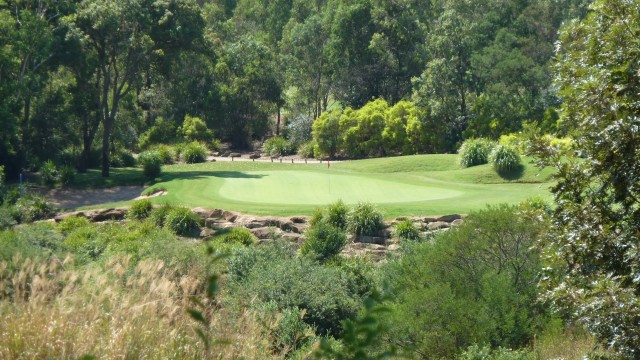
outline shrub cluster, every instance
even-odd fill
[[[163,221],[165,227],[178,235],[185,236],[198,236],[200,229],[200,218],[190,209],[181,207],[177,207],[168,211]]]
[[[503,145],[498,145],[493,148],[490,154],[489,158],[490,162],[495,170],[500,173],[511,171],[516,169],[521,164],[521,160],[519,155],[516,149],[512,147]]]
[[[165,144],[160,144],[158,145],[153,147],[153,151],[157,153],[161,160],[162,164],[169,165],[169,164],[173,164],[176,158],[176,154],[174,149],[170,146]]]
[[[489,162],[489,156],[495,144],[492,140],[481,138],[475,139],[467,139],[458,150],[460,165],[464,167],[470,167],[485,164]]]
[[[109,159],[111,166],[116,168],[125,167],[132,167],[136,165],[136,160],[132,153],[122,148],[118,148],[112,152]]]
[[[184,119],[182,127],[179,128],[179,133],[183,136],[185,140],[193,142],[208,142],[213,140],[214,136],[213,132],[208,128],[205,122],[201,119],[197,117],[193,117],[187,114]]]
[[[367,203],[358,203],[350,212],[348,220],[348,228],[351,233],[358,236],[375,236],[385,227],[384,222],[384,218],[381,212],[371,204]]]
[[[132,219],[141,220],[145,219],[149,217],[153,209],[153,205],[149,199],[144,199],[142,200],[138,200],[133,202],[130,207],[127,213],[127,217]]]
[[[391,311],[383,316],[388,328],[386,335],[391,343],[399,344],[413,340],[413,358],[422,354],[429,354],[435,358],[452,358],[474,344],[490,344],[496,347],[516,348],[528,344],[548,319],[545,306],[537,301],[537,282],[541,267],[540,255],[535,246],[538,237],[544,229],[544,213],[534,209],[503,205],[485,209],[471,214],[460,227],[441,234],[432,241],[404,244],[407,248],[403,255],[385,265],[382,271],[387,285],[388,305]],[[467,354],[478,352],[477,348]]]
[[[296,149],[295,146],[296,145],[282,137],[273,137],[265,141],[263,148],[264,153],[271,157],[279,157],[294,154]]]
[[[54,186],[57,180],[58,171],[56,166],[52,160],[48,160],[41,165],[39,172],[40,180],[43,185],[50,186]]]
[[[345,273],[338,267],[322,265],[308,257],[297,257],[294,248],[287,244],[277,241],[266,245],[242,249],[229,259],[230,284],[232,288],[231,294],[239,298],[252,299],[264,303],[272,302],[279,312],[292,308],[306,311],[303,321],[316,329],[317,333],[336,335],[340,333],[343,320],[353,317],[358,310],[359,296],[352,291],[345,280]]]
[[[205,145],[196,141],[186,144],[183,148],[181,152],[181,157],[183,161],[189,164],[205,162],[207,157],[208,151]]]
[[[401,221],[395,225],[395,236],[401,239],[412,240],[418,240],[420,237],[420,233],[418,229],[415,225],[413,221],[408,219]]]
[[[313,140],[315,145],[314,154],[318,156],[326,156],[330,157],[341,156],[356,158],[394,154],[412,154],[426,150],[428,145],[425,140],[427,128],[424,124],[424,117],[414,103],[407,101],[400,101],[391,108],[383,98],[368,103],[361,108],[356,110],[349,108],[325,112],[313,122]]]
[[[156,144],[164,144],[173,143],[177,137],[177,131],[176,127],[172,121],[166,120],[162,117],[158,117],[153,126],[139,136],[138,141],[138,145],[140,149],[147,149]]]
[[[159,176],[161,172],[162,160],[159,153],[153,150],[148,150],[140,154],[138,158],[139,163],[143,166],[143,173],[145,177],[152,180]]]
[[[249,245],[255,244],[257,240],[255,236],[248,229],[240,227],[236,227],[224,231],[221,237],[221,241],[228,244]]]
[[[19,223],[28,223],[40,220],[44,220],[49,218],[55,214],[55,209],[44,197],[28,193],[18,199],[11,211],[13,219]]]
[[[305,233],[306,239],[300,249],[301,253],[304,255],[308,255],[320,261],[325,261],[333,258],[339,254],[347,243],[347,238],[344,230],[332,225],[327,221],[320,221],[308,228]]]

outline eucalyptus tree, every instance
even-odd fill
[[[589,329],[609,346],[630,358],[638,358],[640,353],[640,269],[638,258],[640,251],[640,151],[640,102],[637,97],[640,92],[640,4],[636,1],[612,0],[597,0],[591,5],[588,17],[582,21],[573,21],[563,29],[560,39],[556,77],[559,93],[564,101],[561,120],[574,130],[576,156],[565,157],[555,149],[541,146],[535,148],[542,159],[559,167],[556,184],[552,190],[557,205],[551,230],[543,245],[547,269],[543,282],[547,298],[566,314],[586,324]]]
[[[166,53],[188,45],[202,34],[203,23],[199,10],[195,2],[187,0],[168,0],[162,1],[140,0],[82,0],[78,6],[77,13],[67,18],[76,37],[84,43],[84,50],[92,53],[96,60],[93,72],[95,86],[98,91],[98,116],[102,125],[102,176],[109,176],[110,137],[119,112],[121,101],[142,82],[142,72]]]

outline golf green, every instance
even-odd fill
[[[462,192],[438,187],[414,185],[357,175],[333,174],[329,171],[321,172],[299,171],[260,171],[243,173],[241,177],[231,178],[226,178],[219,190],[219,195],[223,198],[234,201],[268,204],[276,204],[323,205],[339,200],[349,204],[360,202],[387,203],[399,203],[445,199],[463,195]]]
[[[294,164],[263,162],[210,162],[198,164],[180,164],[164,166],[161,175],[145,192],[163,189],[167,194],[150,199],[154,203],[167,203],[191,207],[217,208],[259,215],[311,215],[316,208],[341,200],[346,203],[369,202],[378,206],[387,217],[406,215],[423,215],[472,212],[492,204],[508,203],[514,204],[532,197],[550,200],[550,177],[554,169],[538,170],[526,159],[519,168],[508,174],[498,175],[489,164],[462,169],[458,164],[456,155],[441,154],[437,155],[421,155],[338,162],[328,168],[327,164]],[[137,178],[144,179],[140,169],[114,170],[113,185]],[[78,176],[85,184],[102,180],[98,171],[84,177]],[[92,207],[120,206],[127,205],[129,200],[113,203],[96,205]]]

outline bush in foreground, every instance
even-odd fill
[[[199,223],[199,219],[198,215],[188,208],[179,207],[169,210],[164,220],[164,226],[176,234],[183,236],[197,236],[200,230]]]
[[[378,234],[380,230],[384,229],[383,214],[371,204],[367,203],[358,203],[352,210],[348,218],[348,230],[353,234],[359,236],[374,236]]]
[[[301,253],[304,255],[309,255],[320,261],[326,261],[340,254],[342,250],[347,243],[347,238],[344,231],[326,222],[321,221],[307,229],[305,233],[306,239],[300,249]]]
[[[15,214],[18,218],[16,220],[21,223],[28,223],[40,220],[44,220],[49,218],[55,214],[55,208],[43,197],[38,195],[26,194],[15,203]]]
[[[153,209],[153,205],[149,199],[144,199],[142,200],[134,201],[131,205],[127,213],[127,217],[131,219],[135,219],[140,220],[145,219],[149,217]]]
[[[256,238],[251,231],[245,228],[239,227],[235,227],[237,228],[232,228],[226,231],[221,237],[221,241],[228,244],[251,245],[256,244]]]
[[[411,220],[407,219],[400,222],[395,225],[395,236],[401,239],[412,240],[418,240],[420,236],[420,232],[419,231]]]
[[[458,151],[460,165],[464,167],[470,167],[488,163],[490,154],[494,146],[494,142],[490,140],[482,138],[476,139],[469,139],[464,142]]]
[[[232,290],[228,292],[239,299],[253,299],[265,303],[274,302],[279,312],[289,308],[306,309],[306,314],[302,321],[316,328],[318,334],[339,334],[342,328],[342,321],[355,316],[359,305],[359,297],[349,291],[343,279],[343,272],[337,267],[324,266],[307,257],[297,257],[294,250],[290,245],[278,241],[262,246],[245,248],[229,259],[229,273]]]

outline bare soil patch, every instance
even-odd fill
[[[116,186],[116,187],[96,189],[54,189],[46,191],[42,191],[42,195],[46,197],[51,203],[58,208],[67,209],[73,209],[81,207],[98,205],[100,204],[131,200],[140,196],[144,188],[141,186]]]

